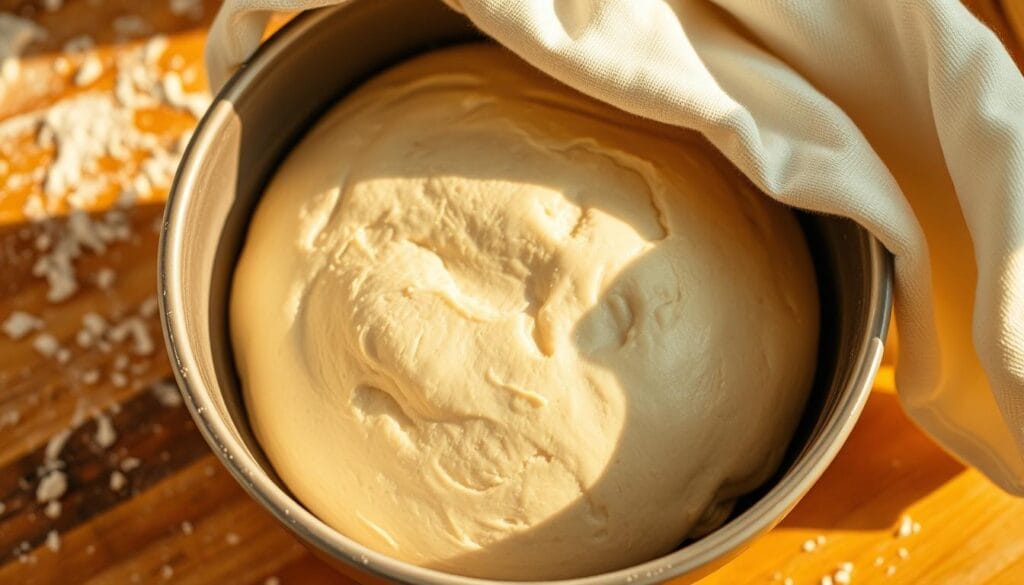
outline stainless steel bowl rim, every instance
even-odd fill
[[[236,438],[219,414],[203,381],[189,375],[197,369],[197,357],[187,343],[178,343],[187,335],[181,291],[183,287],[181,259],[177,252],[183,245],[183,220],[194,190],[198,168],[231,107],[224,107],[246,93],[278,52],[286,51],[292,42],[321,19],[331,18],[332,9],[305,12],[276,33],[226,84],[198,125],[185,152],[168,197],[158,253],[158,287],[163,331],[174,373],[194,421],[216,455],[247,492],[293,532],[328,555],[386,578],[415,583],[477,585],[505,582],[461,576],[412,565],[374,551],[330,528],[274,483]],[[851,431],[865,403],[882,354],[882,343],[887,331],[892,294],[892,258],[877,240],[872,239],[870,255],[873,296],[867,304],[869,329],[853,361],[860,366],[848,383],[851,388],[806,455],[753,506],[711,534],[667,555],[623,570],[556,582],[577,585],[636,584],[658,582],[699,569],[727,552],[743,546],[768,530],[796,504],[829,465]]]

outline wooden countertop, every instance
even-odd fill
[[[158,384],[171,378],[157,319],[152,311],[158,224],[167,186],[144,166],[195,124],[192,116],[169,96],[165,74],[171,70],[187,92],[202,88],[201,54],[204,32],[217,6],[193,1],[68,0],[64,2],[0,0],[0,11],[30,16],[48,32],[45,39],[29,47],[15,80],[0,92],[0,323],[16,310],[41,318],[42,328],[17,341],[0,334],[0,583],[350,583],[317,560],[241,490],[216,461],[186,413]],[[853,435],[821,481],[782,524],[702,584],[818,582],[844,562],[852,563],[854,583],[1024,583],[1024,501],[1007,497],[977,473],[944,454],[905,418],[892,391],[892,370],[886,365]],[[166,35],[169,44],[150,66],[159,72],[156,102],[134,108],[134,123],[150,137],[134,145],[146,152],[114,157],[99,153],[92,178],[70,177],[72,183],[99,185],[90,207],[94,221],[124,232],[124,237],[106,234],[102,253],[85,246],[72,262],[80,290],[62,303],[47,302],[48,283],[32,272],[41,257],[54,256],[70,229],[60,197],[52,201],[55,218],[33,223],[24,218],[25,203],[42,192],[42,170],[53,164],[53,149],[32,135],[18,136],[7,122],[32,111],[52,112],[90,92],[113,96],[134,59],[146,59],[140,47],[155,34]],[[967,4],[1000,35],[1020,64],[1024,58],[1024,0],[973,0]],[[82,73],[85,54],[68,52],[67,41],[83,34],[93,38],[103,71]],[[108,217],[125,183],[141,173],[154,178],[152,189],[136,185],[137,202]],[[89,340],[83,337],[92,312],[112,324]],[[57,474],[67,480],[64,493],[53,485]],[[909,518],[906,537],[897,536],[905,515]],[[52,437],[68,429],[64,446]]]

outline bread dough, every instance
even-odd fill
[[[300,500],[329,525],[368,547],[412,563],[469,576],[522,580],[578,577],[625,567],[671,551],[689,535],[723,521],[732,500],[762,483],[776,468],[804,405],[816,364],[818,305],[813,269],[801,232],[790,212],[756,191],[696,136],[636,118],[573,93],[494,45],[470,45],[425,54],[385,72],[341,101],[319,121],[279,168],[257,209],[237,268],[230,303],[231,334],[252,427],[275,470]]]

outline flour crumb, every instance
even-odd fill
[[[125,319],[110,329],[108,336],[111,341],[118,343],[130,338],[131,344],[131,350],[134,354],[142,356],[147,355],[151,355],[155,351],[155,346],[146,323],[141,317],[133,316]]]
[[[164,35],[155,35],[147,41],[143,47],[143,60],[148,66],[153,67],[157,65],[159,61],[166,51],[169,45],[168,38]]]
[[[874,566],[879,567],[883,565],[885,561],[884,557],[882,556],[877,556],[874,560]]]
[[[61,452],[65,446],[71,434],[71,429],[65,429],[51,436],[44,450],[44,461],[48,464],[57,461]]]
[[[157,315],[159,308],[159,302],[156,296],[149,296],[139,305],[138,314],[144,318],[151,318]]]
[[[265,585],[280,585],[280,580],[277,576],[272,576],[265,579],[264,584]]]
[[[32,344],[34,349],[43,356],[49,358],[54,357],[61,348],[61,347],[57,339],[52,335],[48,333],[41,333],[33,339]]]
[[[62,302],[72,296],[78,291],[78,285],[75,275],[72,260],[81,253],[76,247],[74,253],[70,247],[64,247],[38,259],[32,270],[33,275],[45,278],[49,286],[46,299],[52,303]]]
[[[37,251],[46,251],[51,247],[52,243],[52,238],[50,234],[46,232],[40,232],[36,237],[33,243],[34,246]]]
[[[900,547],[897,551],[897,556],[901,559],[906,559],[909,557],[909,553],[908,549],[904,547]]]
[[[819,584],[822,585],[834,585],[834,581],[831,575],[825,575],[820,578]]]
[[[50,530],[47,535],[46,540],[46,544],[47,548],[53,552],[58,552],[61,547],[61,540],[59,535],[56,530]]]
[[[121,372],[115,371],[110,374],[110,381],[112,385],[118,388],[125,388],[128,384],[128,378],[125,374]]]
[[[182,399],[177,385],[172,382],[157,382],[151,386],[151,391],[153,395],[162,406],[168,408],[179,407],[182,403]]]
[[[116,442],[117,438],[117,434],[111,422],[110,418],[106,415],[101,413],[95,417],[97,427],[93,438],[95,443],[100,447],[104,449],[108,448]]]
[[[63,471],[57,470],[52,470],[42,477],[36,489],[36,498],[39,503],[47,503],[51,501],[56,500],[63,496],[67,489],[67,478]]]
[[[907,515],[903,515],[895,534],[896,538],[906,538],[912,535],[914,523],[911,517]]]
[[[109,486],[111,491],[119,492],[124,489],[127,483],[126,476],[121,471],[115,470],[110,474],[109,481]]]
[[[105,253],[108,243],[127,240],[130,235],[130,229],[124,215],[114,210],[108,212],[101,218],[95,221],[84,212],[76,209],[70,212],[63,230],[50,250],[38,258],[32,268],[33,275],[46,279],[49,286],[46,299],[53,303],[64,301],[76,293],[79,287],[74,263],[87,250],[95,254]],[[74,196],[90,199],[100,193],[99,187],[82,178],[81,172],[82,168],[77,160],[79,156],[69,142],[70,138],[66,136],[55,161],[48,170],[43,189],[52,190],[55,198],[77,182],[81,183]],[[84,126],[79,134],[89,135],[91,129]],[[56,112],[59,105],[55,107],[50,113]]]
[[[83,373],[81,378],[83,383],[87,385],[94,385],[99,381],[100,377],[100,371],[96,369],[92,369]]]
[[[57,519],[61,515],[62,509],[62,503],[58,500],[55,500],[48,502],[44,509],[44,515],[51,519]]]
[[[235,546],[239,544],[241,540],[238,534],[233,532],[229,532],[225,537],[225,542],[230,546]]]
[[[21,339],[30,333],[41,329],[43,325],[43,321],[31,314],[23,311],[14,311],[5,320],[1,326],[5,334],[13,340],[17,340]]]
[[[92,347],[96,342],[101,341],[107,332],[109,325],[105,319],[100,315],[94,312],[87,312],[82,317],[82,327],[76,335],[76,342],[80,347],[87,348]]]
[[[815,551],[817,547],[817,542],[813,539],[807,539],[802,543],[801,550],[806,553],[809,553]]]
[[[63,7],[63,0],[42,0],[42,4],[44,8],[47,12],[55,12],[59,10]]]
[[[199,118],[204,114],[211,101],[208,95],[203,93],[185,93],[182,78],[176,72],[170,71],[161,78],[161,86],[166,102],[173,107],[190,112],[194,117]]]
[[[161,567],[161,575],[163,579],[168,580],[172,578],[174,574],[173,568],[169,565],[166,564]]]
[[[113,286],[117,276],[116,271],[108,267],[107,268],[103,268],[97,271],[95,275],[95,282],[98,288],[102,290],[110,290]]]
[[[75,85],[80,87],[92,84],[102,76],[104,70],[102,61],[96,54],[89,54],[84,59],[78,68],[73,79]]]
[[[122,459],[119,466],[122,471],[126,473],[131,471],[137,468],[141,465],[141,461],[136,457],[127,457]]]
[[[70,61],[66,57],[58,56],[53,60],[53,69],[57,74],[65,77],[69,75],[72,69]]]
[[[886,576],[893,576],[896,572],[896,567],[892,565],[891,565],[886,568],[885,572]]]
[[[187,521],[183,521],[181,524],[181,530],[183,534],[187,536],[193,534],[194,528],[191,522]]]

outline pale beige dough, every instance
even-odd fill
[[[695,136],[654,125],[577,95],[493,46],[476,45],[430,53],[391,69],[357,90],[322,118],[279,168],[255,214],[236,272],[230,305],[231,334],[252,426],[275,469],[303,503],[336,530],[376,550],[416,564],[467,575],[511,579],[570,578],[617,569],[669,552],[687,536],[721,521],[732,499],[762,483],[776,469],[799,416],[815,370],[819,306],[812,266],[801,232],[790,212],[758,193]]]

